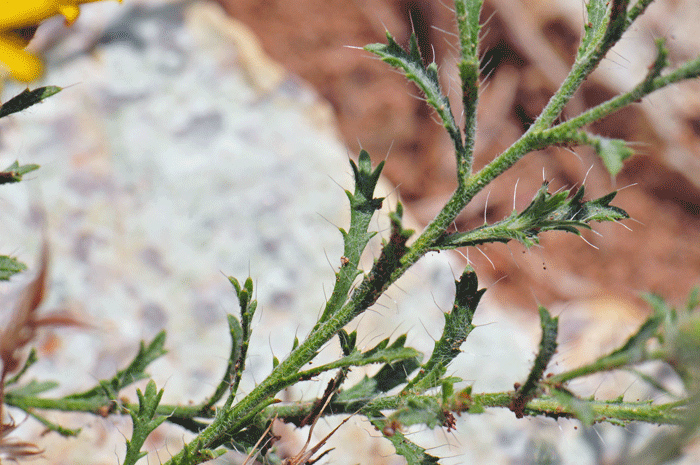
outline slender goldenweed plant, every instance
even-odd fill
[[[657,297],[650,296],[651,315],[622,346],[590,363],[549,377],[545,372],[557,348],[558,319],[540,307],[542,337],[537,355],[527,379],[514,379],[514,391],[477,393],[462,380],[445,373],[473,328],[472,320],[485,289],[480,289],[475,271],[468,265],[455,284],[454,306],[446,314],[443,332],[426,362],[418,351],[405,345],[406,335],[386,340],[363,352],[357,346],[358,333],[343,329],[370,308],[389,287],[428,252],[476,246],[485,243],[517,241],[530,248],[548,230],[578,234],[593,222],[627,220],[626,212],[612,204],[616,191],[595,200],[585,200],[585,190],[549,192],[546,181],[526,209],[469,231],[448,232],[455,219],[478,193],[527,154],[551,146],[592,146],[614,177],[632,152],[625,141],[592,134],[585,127],[665,86],[700,76],[700,56],[670,71],[664,39],[656,40],[657,55],[646,76],[633,89],[566,121],[558,120],[566,103],[652,0],[588,0],[584,35],[571,71],[536,120],[519,139],[481,170],[473,171],[480,75],[480,14],[483,0],[455,0],[464,126],[459,126],[449,101],[439,85],[437,63],[424,64],[414,35],[405,49],[387,32],[387,43],[364,47],[417,84],[452,140],[457,163],[458,187],[431,223],[419,235],[403,226],[401,202],[389,216],[392,230],[369,270],[359,268],[360,259],[374,233],[368,229],[383,200],[373,194],[384,163],[372,167],[368,153],[361,150],[357,162],[351,161],[355,188],[346,191],[351,213],[349,227],[340,230],[344,246],[332,293],[315,325],[305,338],[290,341],[291,351],[281,362],[275,358],[270,374],[244,396],[237,391],[245,369],[256,305],[252,279],[228,278],[239,300],[240,314],[227,316],[232,345],[226,370],[210,397],[196,405],[160,405],[162,392],[150,380],[135,405],[120,398],[122,389],[147,377],[147,365],[165,353],[165,332],[142,345],[130,365],[88,390],[61,398],[47,398],[41,394],[55,385],[51,382],[23,381],[23,375],[36,360],[34,352],[20,368],[15,356],[17,347],[7,347],[5,331],[0,350],[4,365],[2,384],[5,405],[28,412],[52,430],[64,435],[78,434],[49,421],[38,412],[42,410],[78,411],[102,415],[131,415],[134,433],[127,442],[123,464],[132,465],[146,454],[141,449],[150,433],[166,420],[196,434],[167,464],[195,464],[205,462],[232,448],[249,454],[248,464],[257,456],[276,464],[270,424],[277,419],[300,426],[314,424],[322,416],[352,413],[366,417],[410,464],[426,464],[440,461],[401,433],[404,425],[455,428],[455,414],[477,414],[492,408],[510,408],[515,417],[534,416],[577,419],[583,424],[644,422],[678,427],[649,445],[662,459],[677,456],[700,424],[697,404],[700,391],[700,320],[696,311],[700,303],[697,291],[692,292],[686,307],[674,310]],[[668,403],[582,398],[568,388],[570,381],[594,374],[616,370],[632,371],[655,388],[665,390],[662,381],[635,371],[637,364],[653,360],[667,363],[684,383],[685,394]],[[276,396],[283,390],[328,372],[334,375],[319,400],[281,404]],[[42,299],[44,272],[29,286],[16,313],[35,326],[66,323],[31,317]],[[24,92],[0,107],[0,118],[30,106],[61,89],[48,87]],[[336,337],[343,353],[336,361],[308,368],[321,349]],[[280,462],[297,465],[318,461],[324,441]],[[13,164],[0,173],[0,183],[15,182],[38,166]],[[350,369],[378,364],[379,372],[354,384],[345,381]],[[0,258],[0,279],[6,279],[27,267],[5,255]],[[29,443],[21,443],[27,456],[36,452]],[[0,453],[9,446],[0,431]]]

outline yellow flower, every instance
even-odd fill
[[[58,14],[63,15],[67,25],[72,24],[80,15],[79,4],[95,2],[100,0],[0,0],[0,65],[4,65],[14,79],[25,82],[36,79],[41,75],[43,67],[41,61],[30,53],[24,50],[32,36],[36,26],[43,21]]]

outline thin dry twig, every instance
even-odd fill
[[[313,460],[312,458],[326,443],[332,435],[352,417],[352,414],[346,418],[312,448],[307,450],[311,440],[314,428],[319,419],[330,402],[334,394],[338,392],[341,375],[340,371],[337,377],[330,381],[323,395],[319,400],[319,403],[323,402],[321,407],[313,419],[306,442],[299,453],[282,461],[282,465],[312,465],[334,449],[329,449],[323,452]],[[304,423],[308,421],[308,417],[304,419]]]
[[[31,457],[41,454],[44,451],[35,444],[8,437],[17,427],[17,426],[12,418],[8,422],[0,421],[0,464],[4,458],[5,459],[15,462],[22,458]]]

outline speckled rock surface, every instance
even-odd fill
[[[348,210],[343,189],[352,186],[347,152],[337,139],[329,108],[303,83],[268,60],[244,26],[226,19],[213,4],[132,1],[99,15],[96,8],[84,10],[91,22],[63,39],[50,33],[36,40],[48,50],[45,83],[67,87],[45,103],[0,123],[0,161],[42,164],[30,181],[0,190],[0,246],[31,265],[36,261],[44,227],[51,246],[51,283],[46,307],[70,307],[97,328],[93,331],[56,330],[41,336],[41,360],[31,375],[59,380],[62,387],[48,394],[59,395],[85,389],[121,368],[134,355],[139,341],[167,329],[169,353],[149,369],[168,403],[199,401],[212,390],[224,368],[229,347],[225,313],[238,311],[235,296],[224,275],[254,278],[260,307],[247,375],[241,388],[245,393],[271,369],[272,355],[283,358],[296,335],[303,336],[312,326],[333,283],[333,268],[338,266],[342,242],[336,227],[347,224]],[[533,441],[567,442],[568,456],[593,458],[593,454],[570,423],[539,420],[517,422],[507,410],[459,419],[456,434],[419,430],[420,441],[447,458],[442,463],[530,463],[536,452]],[[389,335],[408,332],[409,343],[428,354],[443,325],[442,312],[451,306],[454,278],[460,271],[447,254],[436,254],[419,263],[358,323],[362,344],[368,346]],[[511,389],[513,381],[525,377],[539,337],[534,317],[499,308],[487,294],[476,320],[478,325],[453,368],[454,374],[473,381],[475,391]],[[51,414],[49,418],[84,430],[78,438],[66,440],[49,434],[38,441],[47,451],[37,463],[120,463],[130,428],[128,419]],[[357,418],[338,433],[329,463],[402,464],[378,434]],[[149,442],[150,461],[166,461],[188,436],[176,427],[158,429]],[[309,384],[286,394],[290,400],[318,395],[323,386]],[[23,435],[38,434],[42,429],[29,419],[23,426]],[[289,435],[297,438],[287,446],[294,452],[305,442],[305,432]],[[379,194],[388,196],[387,206],[397,203],[392,188],[384,185]],[[10,296],[22,278],[1,289]],[[332,426],[319,424],[317,435],[321,438]],[[320,355],[329,358],[336,349],[332,345]],[[385,220],[374,225],[385,232]]]

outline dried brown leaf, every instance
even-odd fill
[[[8,423],[3,421],[0,425],[0,464],[3,460],[7,460],[18,463],[19,459],[35,456],[45,452],[35,444],[8,437],[18,426],[11,417]]]
[[[34,444],[6,437],[17,428],[13,420],[6,421],[4,411],[4,391],[6,376],[20,369],[22,361],[22,351],[35,336],[38,328],[46,326],[89,326],[64,311],[57,311],[39,316],[37,310],[45,296],[49,257],[48,244],[44,242],[39,263],[39,269],[37,275],[24,289],[7,325],[0,333],[0,360],[2,364],[2,371],[0,375],[0,464],[2,459],[8,459],[16,462],[20,458],[37,455],[43,452]]]
[[[60,310],[52,312],[39,316],[36,311],[45,297],[48,268],[48,246],[45,242],[39,264],[39,271],[37,275],[24,289],[12,316],[7,326],[0,334],[0,360],[3,364],[2,381],[7,375],[16,371],[21,365],[21,351],[35,336],[38,328],[48,326],[76,326],[85,328],[91,325],[79,320],[68,312]]]
[[[36,310],[44,299],[48,265],[48,247],[46,242],[43,247],[37,276],[27,285],[22,294],[7,327],[0,334],[0,359],[3,364],[3,368],[1,380],[4,382],[5,377],[20,367],[19,351],[29,343],[35,336],[37,325]]]

